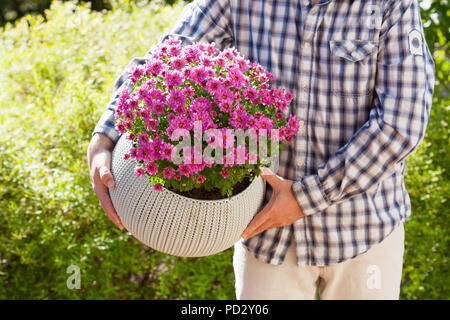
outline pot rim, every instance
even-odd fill
[[[231,198],[225,198],[212,200],[206,199],[200,199],[190,198],[179,194],[167,189],[163,186],[163,191],[157,191],[150,189],[150,192],[156,192],[160,193],[163,192],[171,194],[176,197],[194,202],[201,203],[219,203],[224,202],[228,203],[244,196],[249,193],[251,189],[254,189],[256,184],[260,181],[264,184],[265,182],[260,175],[254,175],[253,179],[249,185],[244,190],[237,194],[232,196]],[[119,143],[130,143],[125,137],[125,135],[121,135],[115,146],[115,147],[112,153],[111,161],[111,165],[113,166],[113,162],[117,152],[116,147]],[[131,159],[125,160],[119,155],[119,161],[131,161]],[[145,176],[152,187],[153,183],[149,180],[147,176]],[[113,168],[110,169],[113,171]]]
[[[211,203],[230,202],[242,197],[252,189],[257,182],[258,181],[262,179],[260,176],[255,176],[249,185],[244,190],[239,193],[234,195],[230,198],[225,198],[212,200],[208,199],[197,199],[184,196],[167,189],[167,188],[163,187],[163,191],[153,191],[152,189],[152,192],[167,192],[177,197],[181,197],[181,198],[196,202]]]

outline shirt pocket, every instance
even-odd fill
[[[342,96],[362,96],[369,95],[373,90],[375,81],[376,67],[376,61],[378,46],[376,42],[364,40],[329,40],[331,60],[331,88],[334,94]]]

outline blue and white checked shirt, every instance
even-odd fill
[[[290,111],[303,120],[302,128],[293,144],[281,153],[278,175],[294,180],[293,190],[306,216],[289,226],[270,229],[246,241],[245,245],[258,258],[270,264],[281,264],[291,239],[295,239],[298,265],[330,265],[355,257],[381,241],[410,216],[410,200],[404,184],[405,159],[418,145],[423,138],[431,106],[434,82],[434,63],[425,41],[417,0],[322,0],[313,6],[308,0],[198,0],[186,6],[174,29],[160,38],[160,42],[171,36],[181,39],[184,44],[195,42],[215,42],[220,49],[233,46],[251,61],[256,61],[274,74],[277,86],[283,86],[295,94]],[[113,96],[94,131],[106,134],[115,142],[119,138],[114,126],[114,111],[119,90],[123,85],[132,88],[128,79],[130,66],[144,63],[151,54],[151,48],[144,58],[134,58],[115,83]]]

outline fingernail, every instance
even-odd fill
[[[110,179],[107,183],[107,185],[109,188],[113,188],[114,186],[114,182],[111,180]]]

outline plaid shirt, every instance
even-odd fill
[[[280,153],[278,175],[294,180],[293,191],[306,216],[289,226],[270,229],[248,240],[244,244],[258,258],[268,263],[281,264],[292,238],[295,242],[298,265],[330,265],[355,257],[381,241],[410,216],[410,200],[404,184],[405,159],[418,145],[423,138],[431,106],[434,81],[434,63],[425,41],[417,0],[322,0],[313,6],[308,0],[198,0],[186,6],[174,29],[160,38],[160,42],[170,36],[181,39],[184,44],[195,42],[215,42],[220,49],[233,46],[251,61],[256,61],[274,74],[277,86],[283,86],[295,94],[290,111],[303,120],[302,128],[292,145]],[[145,57],[133,59],[123,73],[116,81],[112,98],[94,131],[106,134],[115,142],[119,136],[114,128],[114,111],[119,90],[123,85],[131,88],[128,78],[130,66],[143,63],[151,56],[151,48]]]

